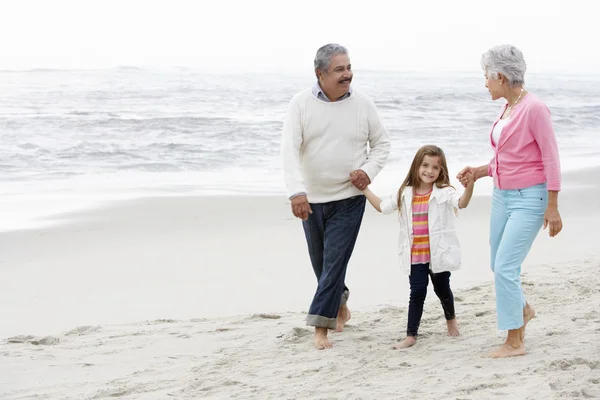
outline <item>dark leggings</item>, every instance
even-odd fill
[[[429,268],[429,263],[423,264],[415,264],[411,266],[411,273],[409,278],[410,284],[410,297],[408,314],[407,335],[417,337],[418,331],[423,311],[424,304],[427,293],[427,289],[430,276],[436,294],[440,300],[447,321],[455,318],[454,299],[453,294],[450,288],[450,272],[432,273]]]

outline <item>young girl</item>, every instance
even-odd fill
[[[401,268],[409,274],[410,290],[407,331],[407,337],[394,348],[407,348],[413,346],[416,342],[429,280],[431,278],[435,292],[441,302],[447,322],[448,334],[452,336],[459,336],[454,307],[454,298],[450,286],[450,272],[460,268],[461,258],[460,248],[454,225],[454,221],[458,208],[466,208],[473,194],[474,181],[472,173],[461,197],[450,184],[445,154],[438,146],[426,145],[419,149],[413,161],[409,172],[398,192],[382,200],[367,187],[363,192],[371,204],[376,210],[385,214],[398,210],[400,227],[398,250]]]

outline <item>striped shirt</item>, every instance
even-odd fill
[[[430,263],[430,246],[429,241],[428,218],[429,201],[432,191],[431,191],[423,195],[418,195],[415,193],[412,204],[413,234],[413,243],[411,251],[411,263],[414,264]]]

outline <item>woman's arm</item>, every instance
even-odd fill
[[[562,229],[562,220],[560,214],[558,210],[558,191],[552,190],[548,190],[548,205],[544,217],[544,224],[543,228],[546,229],[549,225],[549,233],[550,237],[555,237]]]
[[[481,166],[473,168],[475,170],[473,171],[474,181],[475,181],[481,178],[490,176],[489,173],[489,164],[486,164]]]
[[[483,177],[489,176],[489,164],[487,164],[477,167],[472,167],[468,166],[464,168],[458,173],[456,177],[464,187],[468,187],[467,186],[469,182],[468,174],[472,174],[473,178],[473,182]]]
[[[549,233],[550,237],[556,236],[562,229],[562,222],[561,217],[558,211],[558,193],[561,188],[561,181],[560,162],[557,143],[555,133],[553,128],[549,109],[544,105],[537,110],[537,114],[532,128],[533,134],[541,153],[543,162],[548,192],[548,203],[544,218],[544,229],[549,226]]]

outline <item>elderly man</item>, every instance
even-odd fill
[[[282,152],[284,175],[293,214],[302,220],[311,262],[318,281],[318,285],[307,318],[307,325],[315,327],[315,348],[320,349],[330,348],[333,344],[327,339],[328,329],[343,330],[344,325],[351,317],[346,303],[350,293],[344,282],[347,268],[361,224],[365,206],[365,198],[361,192],[375,177],[386,163],[390,149],[389,139],[372,100],[365,95],[351,88],[353,74],[347,49],[337,44],[328,44],[318,49],[314,62],[317,81],[312,88],[303,91],[292,97],[283,127]]]

